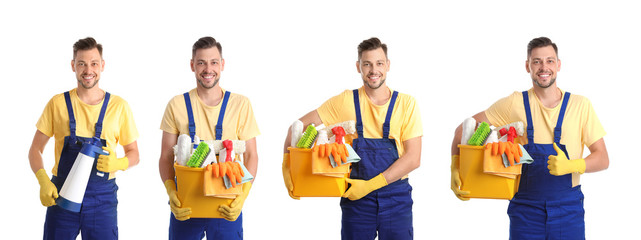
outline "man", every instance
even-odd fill
[[[243,193],[237,197],[230,205],[212,206],[212,211],[219,211],[224,218],[197,218],[191,219],[191,208],[183,207],[176,193],[173,146],[176,145],[179,134],[189,134],[193,141],[194,135],[203,140],[241,140],[245,141],[244,165],[252,175],[256,176],[258,161],[256,142],[255,138],[259,133],[250,102],[247,97],[237,94],[232,94],[221,88],[219,82],[225,63],[222,57],[222,49],[221,44],[211,37],[203,37],[194,43],[192,50],[191,68],[196,78],[196,88],[191,90],[186,94],[177,95],[167,105],[160,128],[163,130],[161,155],[159,162],[160,175],[169,195],[171,213],[170,222],[169,239],[202,239],[206,234],[208,239],[242,239],[242,207],[251,187],[251,181],[242,185]],[[190,131],[190,114],[193,118],[195,129]],[[214,126],[221,124],[221,128],[217,130]],[[188,109],[194,112],[188,114]]]
[[[48,207],[44,229],[44,239],[75,239],[80,231],[83,239],[118,239],[117,216],[117,186],[115,182],[115,171],[125,170],[140,163],[137,143],[138,133],[133,118],[132,112],[126,101],[99,88],[100,74],[104,71],[105,62],[102,58],[102,45],[97,43],[95,39],[89,37],[77,41],[74,45],[71,66],[77,77],[77,88],[62,94],[55,95],[47,104],[36,126],[37,127],[29,153],[29,162],[40,184],[40,198],[42,205]],[[64,196],[58,194],[66,180],[75,174],[70,171],[83,145],[93,144],[102,148],[110,154],[100,156],[92,168],[82,203],[72,203]],[[42,153],[48,141],[53,136],[55,140],[55,164],[52,171],[53,177],[49,180],[43,164]],[[125,157],[117,158],[114,150],[117,144],[123,145]]]
[[[519,189],[517,193],[510,202],[508,213],[510,220],[510,239],[585,239],[583,196],[579,183],[579,175],[585,172],[595,172],[606,169],[610,163],[603,137],[605,133],[588,98],[563,91],[556,86],[557,74],[561,67],[557,46],[549,38],[541,37],[530,41],[527,51],[526,70],[531,76],[533,86],[529,91],[515,92],[511,95],[496,102],[487,110],[474,115],[477,122],[485,121],[495,126],[499,126],[518,121],[524,122],[528,131],[519,140],[535,161],[531,164],[523,166]],[[458,170],[459,152],[457,145],[461,138],[462,127],[458,126],[452,145],[452,191],[462,200],[469,200],[461,195],[470,194],[460,190],[460,179]],[[588,146],[590,153],[586,158],[582,158],[584,145]]]
[[[376,37],[362,41],[358,47],[358,59],[356,63],[357,70],[361,75],[363,86],[355,91],[347,90],[327,101],[317,109],[310,112],[300,119],[305,126],[311,124],[328,126],[350,120],[357,120],[357,135],[352,144],[356,152],[363,159],[357,163],[353,163],[350,178],[346,181],[351,185],[341,198],[342,220],[342,239],[373,239],[378,235],[378,239],[413,239],[411,187],[406,176],[420,165],[422,128],[419,109],[413,97],[393,91],[386,86],[386,76],[390,66],[390,61],[387,57],[387,46]],[[293,188],[289,171],[289,154],[287,150],[291,136],[290,131],[285,142],[283,173],[285,182],[291,197]]]

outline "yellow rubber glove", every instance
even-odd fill
[[[178,198],[177,194],[174,180],[170,179],[164,182],[165,187],[167,191],[168,197],[169,195],[170,207],[172,212],[177,220],[184,221],[190,219],[191,212],[191,208],[181,208],[181,203],[179,199]]]
[[[39,169],[35,174],[38,180],[40,187],[40,200],[42,205],[46,207],[56,205],[55,200],[59,197],[58,192],[56,186],[52,183],[44,169]]]
[[[584,159],[580,159],[568,160],[564,152],[554,143],[553,146],[557,153],[557,156],[549,155],[548,159],[548,167],[550,174],[557,176],[565,175],[571,173],[577,172],[581,174],[585,172],[586,164]]]
[[[247,197],[252,186],[252,182],[247,182],[242,185],[243,192],[239,195],[236,198],[229,206],[225,205],[220,205],[218,210],[225,219],[229,221],[236,221],[242,210],[242,208]]]
[[[381,172],[380,174],[373,178],[369,180],[351,179],[347,178],[346,181],[351,185],[349,189],[341,197],[347,198],[353,201],[357,200],[362,198],[371,192],[387,185],[387,181]]]
[[[110,148],[103,147],[102,149],[110,153],[107,155],[99,155],[96,168],[100,171],[105,172],[115,172],[119,170],[123,170],[123,171],[127,169],[129,165],[129,161],[127,157],[117,158],[115,153]]]
[[[290,169],[290,160],[289,153],[284,153],[283,158],[282,168],[282,172],[284,180],[284,182],[288,191],[289,196],[293,199],[300,200],[300,197],[294,196],[293,193],[293,186]]]
[[[464,191],[460,190],[461,182],[459,170],[459,155],[452,155],[451,172],[451,190],[455,193],[456,197],[463,201],[468,201],[470,198],[463,197],[462,195],[468,195],[471,193],[468,191]]]

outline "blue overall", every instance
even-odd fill
[[[394,240],[413,239],[412,207],[413,203],[411,196],[412,189],[407,179],[399,180],[372,192],[359,200],[353,201],[346,198],[341,198],[342,220],[342,239],[364,239],[373,240],[378,235],[379,240],[389,239]],[[383,127],[383,138],[378,139],[364,138],[358,91],[357,89],[353,91],[356,116],[356,127],[359,138],[353,140],[353,148],[361,158],[361,162],[353,163],[350,178],[369,180],[389,168],[399,157],[395,139],[389,139],[390,121],[398,92],[393,92]]]
[[[44,239],[75,239],[80,231],[82,239],[118,239],[117,216],[117,186],[114,179],[109,179],[109,173],[102,173],[100,177],[96,168],[97,159],[94,162],[81,207],[80,212],[74,212],[64,209],[57,205],[48,207],[44,227]],[[69,119],[70,135],[65,137],[62,151],[59,160],[57,174],[52,177],[52,181],[56,187],[60,191],[82,147],[82,143],[93,142],[101,137],[102,123],[111,94],[106,93],[98,120],[95,126],[95,136],[91,138],[76,136],[76,124],[69,91],[64,93]],[[106,147],[106,140],[100,139],[99,144]]]
[[[534,132],[528,96],[528,91],[523,91],[523,97],[527,121],[527,131],[528,143],[524,147],[534,160],[533,164],[523,165],[519,190],[510,203],[508,209],[508,214],[510,218],[510,239],[561,239],[565,240],[572,239],[585,239],[584,222],[583,195],[579,186],[572,188],[572,175],[555,176],[550,174],[547,163],[549,155],[558,155],[551,144],[540,144],[534,143]],[[568,156],[565,145],[560,144],[563,120],[570,94],[566,91],[562,104],[556,126],[554,130],[554,143]]]
[[[242,216],[242,212],[236,221],[232,222],[222,218],[193,218],[183,221],[177,220],[172,213],[170,217],[169,240],[182,240],[203,239],[206,235],[208,240],[219,239],[243,239]],[[216,140],[221,140],[223,131],[223,121],[225,112],[230,94],[227,90],[224,96],[217,123],[215,127],[215,134]],[[189,128],[190,136],[193,142],[196,131],[196,127],[193,115],[189,94],[188,92],[183,95],[185,100],[189,122]],[[210,211],[218,211],[218,206],[212,206]]]

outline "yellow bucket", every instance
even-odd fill
[[[458,145],[460,152],[460,161],[459,168],[461,180],[461,191],[470,191],[470,195],[463,195],[463,197],[475,198],[506,199],[511,200],[518,189],[517,185],[521,177],[514,179],[484,173],[483,168],[484,153],[485,147],[483,146]]]
[[[186,207],[191,208],[192,211],[191,218],[224,218],[219,213],[218,209],[221,204],[229,205],[234,199],[204,196],[204,168],[192,168],[174,164],[175,171],[178,197],[182,204],[182,207]],[[219,178],[222,185],[222,178]]]
[[[293,185],[294,186],[293,193],[294,196],[303,197],[341,197],[346,190],[347,186],[345,179],[348,175],[342,173],[343,177],[332,177],[314,174],[312,172],[312,149],[288,148],[290,152],[290,168]]]

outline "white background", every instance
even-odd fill
[[[0,225],[0,239],[39,239],[42,235],[45,211],[39,202],[37,182],[29,166],[27,156],[37,121],[47,101],[54,95],[77,87],[70,64],[73,42],[90,35],[103,44],[106,66],[99,87],[126,99],[133,110],[139,133],[140,165],[118,174],[119,193],[119,231],[121,239],[166,239],[169,220],[168,199],[158,173],[158,162],[161,139],[160,121],[168,99],[196,87],[194,77],[189,67],[192,44],[201,36],[213,36],[222,43],[226,65],[220,83],[223,88],[250,97],[261,132],[258,138],[259,172],[244,209],[245,239],[340,239],[340,211],[338,198],[307,198],[297,201],[288,198],[281,175],[282,146],[289,124],[342,90],[357,88],[362,84],[355,67],[356,47],[362,40],[376,36],[389,45],[391,68],[387,79],[389,87],[416,97],[421,109],[424,129],[422,165],[409,176],[413,186],[415,239],[508,239],[509,222],[506,213],[508,201],[484,200],[458,201],[449,188],[450,143],[455,127],[467,117],[485,109],[500,98],[532,87],[525,69],[526,45],[533,38],[546,35],[558,44],[562,68],[557,80],[559,88],[589,97],[607,133],[605,139],[610,159],[610,169],[582,176],[585,199],[587,238],[592,239],[638,239],[639,194],[636,174],[641,166],[636,146],[639,142],[639,64],[640,44],[638,8],[616,1],[600,4],[578,1],[534,1],[519,3],[515,1],[438,1],[416,4],[397,1],[325,1],[314,3],[300,1],[236,1],[232,3],[168,1],[87,2],[45,1],[12,3],[0,3],[0,87],[3,169],[0,179],[0,211],[6,223]],[[51,139],[44,152],[45,164],[49,174],[54,162],[53,143]]]

